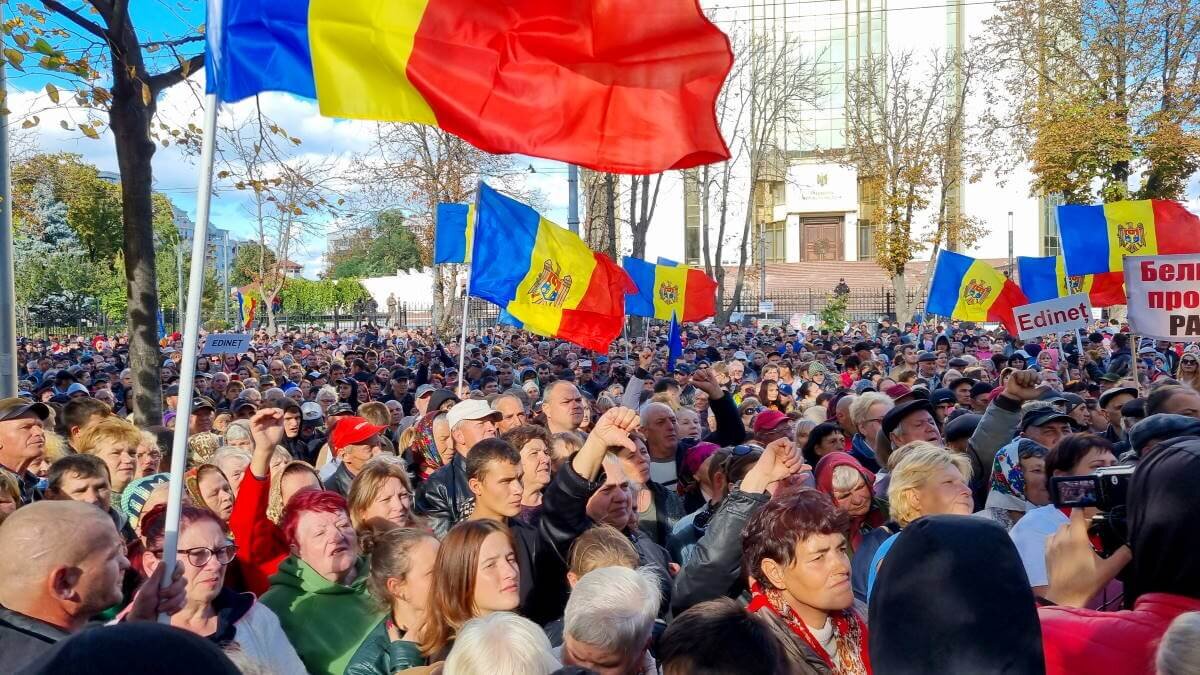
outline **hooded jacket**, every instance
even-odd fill
[[[974,675],[1038,675],[1043,673],[1043,655],[1035,600],[1014,545],[1002,528],[977,518],[954,515],[939,515],[920,518],[905,528],[880,567],[869,607],[870,657],[874,672],[896,675],[935,673],[970,673]],[[1082,669],[1074,672],[1120,672]]]
[[[1200,503],[1195,498],[1195,487],[1200,481],[1200,439],[1185,438],[1159,448],[1139,464],[1129,488],[1127,503],[1132,562],[1125,569],[1126,604],[1133,603],[1131,611],[1105,612],[1069,607],[1046,607],[1039,610],[1048,675],[1089,672],[1107,672],[1134,675],[1153,675],[1157,645],[1173,619],[1185,612],[1200,611],[1200,529]]]
[[[368,594],[366,585],[369,569],[366,558],[360,558],[356,564],[357,577],[349,586],[329,581],[296,556],[289,556],[279,566],[278,572],[270,578],[270,588],[260,601],[276,614],[285,632],[310,674],[342,675],[354,654],[385,614]]]
[[[836,468],[840,466],[849,466],[859,473],[868,489],[871,490],[875,483],[875,475],[849,454],[841,452],[833,452],[821,458],[816,467],[814,473],[818,490],[834,498],[833,475]],[[858,549],[865,534],[882,525],[888,520],[887,506],[882,500],[872,497],[869,511],[862,517],[851,517],[851,530],[847,534],[852,556],[854,550]]]

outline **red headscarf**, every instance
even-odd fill
[[[875,475],[863,466],[852,456],[843,452],[833,452],[823,457],[817,464],[814,474],[818,490],[830,496],[835,501],[833,485],[833,476],[835,468],[839,466],[850,466],[860,473],[869,491],[874,487]],[[872,501],[866,516],[858,517],[851,517],[851,526],[849,534],[851,549],[857,549],[865,532],[886,523],[887,515]]]

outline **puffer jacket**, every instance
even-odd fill
[[[440,468],[417,487],[413,510],[427,518],[434,533],[440,539],[444,538],[454,524],[466,519],[473,512],[474,496],[470,490],[466,474],[465,459],[462,455],[456,453],[450,464]]]
[[[1155,657],[1158,644],[1171,622],[1182,613],[1200,611],[1200,599],[1165,593],[1147,593],[1138,598],[1132,610],[1109,612],[1059,606],[1044,607],[1039,610],[1047,675],[1073,675],[1079,673],[1120,673],[1124,675],[1153,675],[1155,671]]]

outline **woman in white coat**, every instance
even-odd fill
[[[187,588],[185,608],[171,617],[171,624],[206,638],[228,651],[238,653],[238,661],[250,661],[274,675],[304,675],[305,667],[283,631],[277,616],[250,593],[240,593],[224,588],[228,566],[235,561],[236,546],[230,539],[226,525],[210,511],[185,504],[181,511],[177,563],[182,569]],[[157,506],[141,519],[142,532],[146,547],[141,560],[143,571],[148,577],[162,561],[165,518],[165,507]]]

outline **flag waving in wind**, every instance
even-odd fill
[[[674,317],[685,323],[701,321],[716,314],[715,299],[717,284],[700,270],[678,265],[660,258],[658,265],[636,258],[624,257],[623,266],[635,283],[637,290],[626,298],[626,307],[629,315],[651,317],[663,320],[670,320]]]
[[[234,101],[266,91],[282,91],[317,99],[322,115],[341,118],[420,123],[439,127],[491,153],[523,153],[563,161],[602,171],[647,174],[726,160],[730,154],[716,123],[715,102],[733,61],[728,38],[703,15],[696,0],[574,0],[210,0],[206,58],[208,90],[224,101]]]
[[[1067,274],[1082,275],[1123,271],[1123,256],[1138,256],[1195,253],[1200,252],[1200,219],[1177,202],[1153,199],[1115,202],[1098,205],[1064,205],[1057,208],[1058,221]]]
[[[1002,323],[1010,334],[1017,335],[1013,311],[1015,307],[1029,303],[1017,284],[987,263],[952,251],[941,251],[938,256],[926,309],[928,313],[969,321],[983,322],[992,321]]]
[[[481,184],[478,195],[469,293],[498,305],[531,332],[564,339],[597,352],[606,353],[611,343],[621,334],[624,318],[624,297],[634,286],[627,274],[607,256],[591,251],[579,236],[543,218],[532,208]]]
[[[439,203],[436,210],[434,263],[470,263],[470,251],[474,225],[474,204]]]
[[[1098,308],[1126,304],[1123,272],[1112,272],[1099,274],[1070,276],[1066,274],[1064,257],[1060,256],[1042,257],[1017,257],[1019,286],[1031,303],[1079,293],[1087,293],[1092,307]]]

